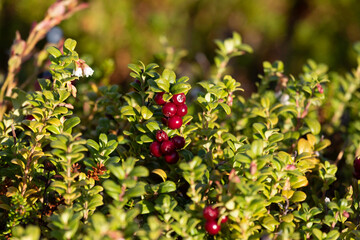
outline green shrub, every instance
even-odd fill
[[[251,47],[243,43],[239,34],[234,33],[232,38],[216,42],[217,46],[213,75],[195,86],[187,76],[176,76],[176,70],[164,69],[153,63],[147,65],[141,62],[129,65],[133,79],[131,92],[122,93],[117,86],[97,86],[86,81],[83,76],[90,77],[94,72],[75,51],[76,41],[68,38],[60,48],[47,46],[51,77],[38,79],[40,89],[28,93],[14,86],[16,71],[24,60],[22,56],[29,46],[18,36],[9,61],[9,73],[1,91],[0,154],[0,229],[4,238],[21,239],[271,239],[358,239],[359,184],[357,180],[360,168],[355,161],[354,180],[350,166],[359,152],[359,118],[360,56],[359,45],[354,46],[359,55],[357,68],[347,75],[329,74],[326,66],[309,60],[298,77],[285,73],[283,62],[264,62],[257,91],[247,100],[239,94],[243,89],[232,76],[226,75],[227,65],[231,58],[252,52]],[[339,144],[333,149],[329,138]]]

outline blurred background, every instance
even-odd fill
[[[89,0],[89,8],[78,13],[60,24],[63,34],[78,41],[77,51],[83,56],[87,54],[92,66],[109,66],[101,68],[110,70],[108,82],[127,88],[130,79],[127,64],[140,60],[147,64],[153,61],[160,63],[175,49],[166,46],[187,50],[178,53],[184,57],[179,64],[178,74],[190,76],[194,82],[209,77],[209,67],[213,62],[215,46],[214,39],[224,39],[231,36],[233,31],[240,32],[244,42],[253,47],[255,53],[232,60],[230,71],[237,80],[242,82],[247,94],[254,90],[258,74],[262,72],[262,61],[281,60],[285,62],[286,72],[297,75],[308,58],[327,64],[331,70],[343,72],[355,66],[355,55],[352,50],[352,44],[360,39],[360,5],[358,0],[198,0],[184,0],[180,1],[168,0]],[[47,8],[55,1],[31,0],[0,0],[0,73],[6,73],[9,49],[15,36],[15,31],[19,30],[23,38],[26,38],[33,22],[42,20]],[[39,43],[39,50],[45,44],[45,40]]]

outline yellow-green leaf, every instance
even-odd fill
[[[305,152],[311,153],[312,152],[312,148],[309,142],[306,140],[302,138],[298,141],[297,151],[298,149],[298,154],[301,154]]]
[[[164,183],[165,182],[167,178],[167,174],[161,169],[155,169],[151,172],[158,175],[163,179]]]
[[[293,195],[290,200],[293,202],[301,202],[305,200],[307,196],[304,192],[300,191],[296,191]]]

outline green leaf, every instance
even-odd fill
[[[162,78],[166,79],[169,83],[175,83],[176,79],[176,76],[174,72],[168,69],[165,69],[162,74]]]
[[[67,190],[67,187],[64,182],[57,181],[53,181],[55,182],[52,182],[51,186],[55,188],[61,188],[59,189]]]
[[[253,127],[257,132],[258,133],[260,134],[263,139],[267,139],[266,138],[264,134],[267,129],[266,125],[263,123],[255,123],[254,122]]]
[[[60,50],[53,46],[51,46],[46,49],[48,53],[52,55],[54,58],[58,58],[58,57],[62,56],[62,54]]]
[[[305,122],[310,129],[311,133],[315,135],[319,134],[321,129],[321,126],[318,120],[316,119],[305,119]]]
[[[98,152],[100,147],[98,143],[91,139],[88,139],[86,144],[96,150],[97,150]]]
[[[290,183],[292,188],[296,189],[297,188],[303,187],[308,185],[308,181],[306,177],[304,176],[292,176],[290,179]]]
[[[276,133],[272,135],[271,135],[268,140],[269,140],[270,143],[275,143],[280,141],[283,140],[284,136],[284,135],[280,133]]]
[[[103,197],[99,194],[95,195],[94,195],[90,201],[88,205],[88,209],[93,211],[96,210],[96,207],[104,205],[103,204]]]
[[[146,123],[146,126],[150,132],[153,132],[157,130],[160,130],[160,128],[159,124],[155,121],[150,121]]]
[[[147,168],[143,166],[138,166],[136,167],[130,172],[129,176],[145,177],[147,177],[149,174],[149,172]]]
[[[144,195],[146,193],[145,188],[145,183],[139,182],[136,186],[132,188],[127,190],[125,194],[125,196],[129,198],[138,197]]]
[[[285,201],[284,197],[280,196],[275,196],[271,198],[270,197],[269,202],[274,203],[284,202]]]
[[[61,133],[59,128],[53,125],[49,125],[51,126],[46,126],[46,129],[52,133],[55,134],[60,134]]]
[[[65,89],[60,89],[58,90],[59,96],[59,102],[63,102],[69,97],[71,93]]]
[[[147,214],[152,212],[156,209],[154,209],[154,205],[151,201],[145,200],[139,202],[136,204],[139,204],[141,209],[141,214]]]
[[[142,134],[140,138],[143,143],[150,143],[154,141],[152,138],[145,134]]]
[[[314,148],[315,148],[315,151],[319,151],[324,149],[331,145],[331,144],[330,140],[326,139],[323,140],[317,144],[316,144]]]
[[[104,180],[103,186],[104,188],[111,197],[117,200],[118,200],[119,194],[121,194],[121,187],[120,185],[115,183],[114,181],[110,180],[106,180],[105,182]]]
[[[56,107],[53,113],[53,115],[61,114],[65,114],[68,113],[68,108],[64,107]]]
[[[57,127],[61,125],[61,123],[59,119],[55,118],[51,118],[47,120],[47,123],[53,125],[57,126]]]
[[[59,140],[55,140],[57,141],[52,141],[50,144],[52,148],[56,149],[60,149],[66,152],[67,151],[67,147],[66,144]]]
[[[50,100],[54,100],[54,97],[51,91],[45,90],[44,89],[43,93],[46,99]]]
[[[174,84],[171,88],[171,92],[173,95],[181,93],[187,94],[187,92],[191,89],[191,85],[187,83],[181,82]]]
[[[290,200],[295,203],[304,201],[305,200],[307,196],[304,192],[300,191],[296,191],[293,195]]]
[[[262,140],[258,139],[259,140],[254,140],[251,145],[251,149],[252,151],[255,155],[256,156],[261,156],[263,152],[263,145],[264,145]]]
[[[125,179],[125,171],[122,166],[110,165],[109,164],[108,168],[113,175],[118,179],[121,180]]]
[[[128,64],[128,68],[132,70],[132,71],[137,73],[141,73],[141,69],[135,64]]]
[[[75,48],[77,43],[75,40],[69,38],[65,40],[64,45],[65,48],[72,52],[72,50],[73,52]]]
[[[142,106],[141,109],[141,113],[142,117],[146,120],[150,119],[153,115],[153,114],[146,106]]]
[[[340,234],[337,230],[333,229],[335,230],[331,230],[327,235],[326,240],[335,240],[339,238]]]
[[[315,239],[320,240],[324,239],[323,238],[322,235],[323,235],[322,231],[316,228],[313,228],[312,231],[312,233],[315,238]]]
[[[158,87],[159,88],[165,92],[169,92],[170,86],[170,85],[169,81],[163,78],[158,78],[160,79],[156,79],[155,81]]]
[[[229,115],[231,112],[231,108],[225,103],[220,103],[220,106],[223,108],[227,115]]]
[[[176,191],[176,184],[174,182],[170,181],[166,181],[164,182],[159,184],[159,188],[158,193],[167,193]]]
[[[136,114],[133,108],[134,107],[128,106],[123,106],[125,107],[121,107],[120,111],[122,115],[127,116],[135,116]]]
[[[108,141],[108,138],[106,134],[102,133],[101,133],[99,137],[99,139],[100,145],[104,144],[102,145],[107,145]]]
[[[270,215],[264,218],[263,219],[261,225],[271,232],[274,231],[276,226],[279,225],[279,222],[273,218],[274,217]]]
[[[71,133],[73,127],[74,127],[80,123],[80,118],[78,117],[73,117],[69,119],[67,119],[64,123],[64,131],[68,133]]]

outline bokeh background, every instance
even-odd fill
[[[224,39],[231,36],[234,30],[242,35],[244,42],[252,46],[254,50],[253,54],[232,60],[230,71],[237,80],[242,82],[247,94],[254,90],[258,74],[262,72],[262,61],[281,60],[285,62],[286,71],[295,75],[301,71],[302,66],[308,58],[327,64],[331,70],[343,72],[355,66],[355,55],[352,51],[352,44],[360,39],[360,4],[358,0],[210,0],[89,0],[89,8],[82,11],[60,24],[65,36],[78,40],[78,51],[81,55],[88,54],[92,65],[110,64],[114,66],[109,81],[113,84],[118,84],[125,88],[130,80],[127,64],[141,60],[146,63],[153,61],[161,63],[168,49],[165,45],[172,46],[176,49],[185,49],[187,54],[180,63],[179,74],[191,76],[194,82],[206,78],[209,74],[209,67],[213,61],[215,45],[213,39]],[[46,10],[54,1],[34,0],[0,0],[0,73],[6,73],[9,49],[15,36],[15,31],[19,30],[24,39],[27,35],[33,22],[42,20]],[[42,41],[37,48],[42,48],[46,41]]]

